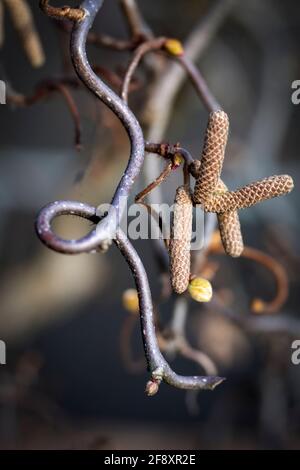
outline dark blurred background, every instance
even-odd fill
[[[108,202],[125,166],[129,147],[125,133],[114,116],[82,88],[72,92],[81,115],[83,149],[79,153],[74,147],[74,128],[72,119],[60,94],[52,92],[46,99],[27,107],[1,104],[0,239],[0,338],[7,343],[7,364],[0,367],[0,444],[1,448],[150,449],[247,448],[300,448],[300,367],[291,364],[291,342],[300,337],[299,294],[299,201],[297,195],[300,106],[291,103],[292,82],[300,78],[299,43],[300,8],[297,1],[248,0],[236,1],[197,62],[211,89],[230,117],[231,131],[224,172],[225,181],[233,188],[272,174],[290,173],[297,186],[290,196],[264,203],[240,214],[246,244],[263,250],[283,265],[289,277],[290,291],[288,300],[273,318],[294,318],[293,326],[272,331],[272,318],[268,317],[266,329],[249,330],[210,308],[189,302],[187,334],[191,342],[212,357],[227,380],[213,392],[192,394],[162,384],[158,394],[150,399],[143,392],[148,375],[142,365],[140,373],[132,374],[126,366],[120,344],[128,314],[122,304],[122,291],[133,286],[131,273],[115,246],[105,255],[62,256],[43,247],[34,232],[34,221],[40,207],[55,199],[76,199],[95,204]],[[5,15],[5,36],[1,51],[0,78],[8,84],[10,93],[31,94],[39,82],[73,73],[68,58],[68,36],[38,9],[38,0],[30,3],[46,56],[45,65],[37,70],[30,66],[7,11]],[[248,307],[254,297],[272,298],[275,289],[272,276],[263,268],[244,259],[236,260],[218,257],[219,271],[213,284],[237,315],[253,315]],[[153,2],[138,0],[142,13],[155,34],[179,38],[184,42],[197,23],[207,14],[214,2],[205,0],[178,0]],[[196,157],[200,153],[208,115],[189,82],[180,87],[163,140],[173,142],[179,141]],[[107,1],[95,23],[95,31],[126,39],[128,32],[117,0]],[[130,53],[89,46],[91,62],[123,75]],[[160,293],[159,271],[149,241],[140,241],[134,244],[143,258],[155,299]],[[152,76],[144,65],[137,74],[138,88],[130,97],[133,110],[140,116],[151,89]],[[89,227],[74,219],[57,224],[61,234],[71,236],[84,233]],[[197,364],[178,357],[171,363],[177,372],[187,374],[200,373]],[[143,355],[139,327],[136,321],[130,342],[137,359]],[[170,317],[174,303],[172,298],[158,307],[161,320],[165,324]],[[173,177],[163,190],[164,200],[172,201],[176,182]],[[135,187],[136,192],[143,187],[142,177]]]

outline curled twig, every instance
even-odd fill
[[[287,272],[286,272],[282,265],[269,255],[257,249],[251,247],[245,246],[243,251],[241,257],[254,261],[264,266],[267,270],[271,272],[275,280],[277,289],[275,297],[271,301],[267,301],[257,298],[254,299],[251,304],[251,308],[254,313],[275,313],[281,308],[286,301],[289,293]],[[221,245],[218,237],[214,237],[213,242],[208,249],[212,253],[223,253]]]
[[[122,85],[121,94],[122,99],[127,103],[128,101],[128,89],[134,73],[144,55],[151,51],[157,50],[161,49],[165,42],[167,38],[162,37],[153,39],[152,39],[141,44],[135,51],[133,57],[130,62]]]
[[[143,342],[149,370],[151,374],[151,383],[155,383],[157,387],[162,380],[169,384],[178,388],[189,389],[212,389],[223,381],[223,378],[211,376],[203,377],[194,376],[192,377],[180,376],[175,373],[163,357],[159,349],[155,331],[152,299],[149,285],[147,275],[142,262],[132,245],[124,233],[118,228],[116,232],[115,242],[128,264],[133,274],[139,299],[141,325]],[[42,240],[51,247],[56,246],[59,248],[67,241],[59,238],[52,230],[51,223],[57,217],[64,214],[72,214],[89,220],[96,224],[99,220],[97,213],[96,208],[80,202],[72,201],[60,201],[47,205],[40,213],[36,225],[37,233],[40,235],[41,226],[43,231],[43,236]],[[79,241],[73,240],[68,241],[74,248],[73,253],[76,253],[76,245]],[[82,244],[82,238],[79,243]],[[62,251],[60,248],[56,251]]]
[[[272,273],[274,277],[276,283],[277,289],[276,294],[272,301],[267,302],[261,299],[257,298],[252,301],[251,308],[253,312],[258,313],[274,313],[278,311],[283,305],[286,301],[289,293],[287,273],[281,264],[277,262],[274,258],[256,249],[248,247],[245,247],[243,253],[243,257],[257,262],[262,265]]]
[[[7,102],[15,106],[20,106],[24,107],[33,105],[42,100],[46,98],[51,93],[56,91],[60,92],[65,100],[74,122],[75,134],[75,145],[79,150],[81,147],[81,130],[80,115],[76,104],[73,98],[66,85],[69,82],[64,83],[64,81],[49,80],[42,83],[38,86],[33,94],[27,96],[20,94],[16,94],[10,93],[7,97]]]
[[[50,241],[46,230],[49,223],[47,217],[42,218],[38,233],[41,239],[49,245],[53,242],[52,248],[56,250],[71,254],[87,251],[91,251],[102,245],[107,246],[108,242],[115,236],[116,229],[125,209],[125,204],[135,180],[139,173],[144,160],[144,142],[142,130],[137,120],[125,103],[105,84],[99,78],[93,71],[88,61],[85,48],[88,33],[92,25],[97,13],[103,4],[103,0],[85,0],[81,5],[80,10],[84,10],[84,17],[74,23],[71,40],[71,55],[74,67],[79,77],[90,91],[102,101],[118,116],[127,132],[131,142],[131,155],[126,169],[116,190],[106,217],[99,222],[99,226],[74,244],[68,240],[63,240],[58,237],[53,237]],[[64,202],[59,203],[62,207]]]

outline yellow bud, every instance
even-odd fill
[[[265,303],[260,299],[256,299],[252,301],[251,309],[252,311],[257,314],[263,313],[265,309]]]
[[[128,311],[135,314],[139,312],[139,302],[138,295],[136,289],[128,289],[123,292],[122,299],[123,307]]]
[[[171,54],[175,56],[178,56],[183,55],[184,51],[182,43],[179,40],[175,39],[167,39],[164,45],[165,49]]]
[[[173,156],[173,163],[174,167],[177,167],[181,165],[184,161],[184,160],[181,154],[177,153]]]
[[[191,296],[195,301],[200,302],[208,302],[211,300],[213,292],[212,289],[211,283],[207,280],[203,278],[197,277],[196,277],[190,281],[188,289]]]

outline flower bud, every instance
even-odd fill
[[[211,300],[213,292],[211,284],[209,281],[203,278],[199,277],[196,277],[190,281],[188,289],[191,297],[196,301],[199,302],[208,302]]]
[[[171,54],[175,56],[178,56],[183,55],[184,51],[182,43],[179,40],[175,39],[167,39],[164,45],[165,49]]]
[[[135,314],[139,312],[139,302],[138,295],[136,289],[128,289],[123,292],[122,299],[123,307],[129,312]]]

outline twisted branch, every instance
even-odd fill
[[[101,247],[113,238],[128,264],[133,274],[139,298],[141,324],[143,341],[148,367],[151,374],[151,379],[147,385],[147,395],[153,395],[162,380],[169,384],[179,388],[192,389],[212,389],[225,379],[213,376],[203,377],[187,377],[177,375],[170,367],[160,352],[156,336],[153,317],[153,307],[148,279],[143,264],[134,248],[125,235],[118,226],[123,210],[120,205],[122,197],[127,199],[135,179],[139,173],[144,157],[144,140],[140,125],[125,103],[106,85],[95,75],[87,59],[85,47],[88,33],[98,12],[102,6],[104,0],[85,0],[79,9],[85,13],[81,16],[73,19],[74,23],[71,40],[71,54],[74,67],[79,77],[87,87],[94,94],[117,115],[125,128],[131,141],[131,153],[127,167],[114,195],[111,207],[105,217],[100,220],[96,208],[80,202],[72,201],[57,201],[50,204],[40,211],[36,224],[36,229],[39,237],[45,244],[56,251],[70,254],[74,254],[92,250]],[[74,214],[91,221],[98,226],[84,237],[78,240],[66,240],[59,237],[53,232],[51,225],[54,218],[64,214]],[[48,1],[41,1],[42,5],[47,5]]]

